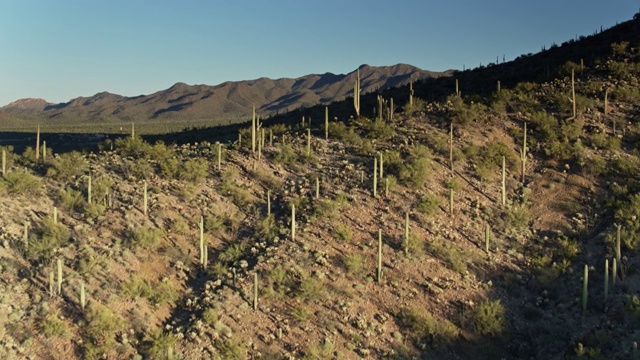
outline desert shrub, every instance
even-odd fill
[[[341,260],[344,267],[350,275],[359,276],[363,274],[365,269],[365,258],[362,254],[356,253],[347,253],[342,256]]]
[[[133,298],[144,298],[153,304],[158,304],[175,301],[178,297],[178,293],[174,286],[168,281],[160,281],[153,285],[149,280],[137,275],[133,275],[121,285],[121,295]]]
[[[67,324],[63,321],[58,318],[58,312],[53,312],[43,319],[40,324],[41,330],[44,335],[48,338],[53,337],[57,337],[68,338],[70,334],[69,333]]]
[[[271,216],[264,217],[258,220],[255,228],[256,234],[259,238],[264,239],[269,239],[275,237],[277,233],[277,229],[274,215],[269,215]]]
[[[61,207],[67,210],[79,212],[84,208],[85,199],[83,194],[79,191],[73,189],[69,187],[65,188],[67,189],[61,191],[59,195],[59,199]]]
[[[22,165],[27,166],[33,164],[36,160],[36,155],[35,151],[33,147],[27,147],[23,152],[18,160],[18,162]]]
[[[281,299],[287,297],[292,293],[294,285],[292,277],[286,269],[280,265],[278,265],[269,271],[266,276],[267,284],[262,290],[264,296],[268,298],[277,299]]]
[[[308,321],[312,316],[314,314],[305,306],[303,304],[292,309],[290,313],[292,318],[294,319],[294,321],[299,323]]]
[[[415,233],[410,233],[408,239],[403,239],[402,244],[402,248],[405,254],[410,257],[417,258],[421,258],[424,254],[424,246],[425,242],[424,239]]]
[[[10,145],[3,145],[5,146],[0,146],[0,156],[1,156],[3,149],[5,152],[5,158],[6,162],[5,165],[7,170],[9,170],[14,164],[16,162],[17,156],[14,152],[14,147]],[[1,162],[1,158],[0,157],[0,162]]]
[[[404,183],[413,188],[419,188],[423,186],[427,180],[432,167],[431,162],[431,153],[427,147],[423,145],[416,145],[412,148],[409,156],[403,165],[399,168],[399,180]]]
[[[213,327],[215,323],[219,322],[219,315],[218,310],[212,307],[208,307],[203,311],[202,316],[202,320],[208,325]]]
[[[205,217],[204,228],[206,232],[213,234],[223,231],[225,228],[225,219],[215,214],[211,214],[206,216]]]
[[[615,217],[616,223],[621,224],[621,242],[625,249],[636,251],[640,250],[640,193],[636,193],[628,197],[625,203],[615,211]]]
[[[317,300],[324,295],[325,291],[325,287],[322,281],[317,278],[305,273],[302,276],[299,287],[297,292],[297,296],[302,299],[311,300]]]
[[[333,344],[329,341],[325,340],[322,344],[316,343],[310,345],[306,350],[304,355],[303,360],[329,360],[334,359],[334,354],[335,348]]]
[[[466,258],[465,254],[460,251],[453,243],[444,241],[439,238],[435,238],[425,244],[427,251],[440,260],[450,269],[459,273],[464,273],[467,269],[465,260]]]
[[[90,358],[99,358],[99,353],[115,344],[115,338],[116,332],[122,328],[124,324],[121,318],[116,315],[110,308],[97,302],[91,302],[85,314],[86,321],[86,325],[83,333],[87,338],[92,346],[85,347],[85,357]]]
[[[455,191],[456,192],[460,190],[462,186],[458,180],[457,178],[451,177],[446,180],[445,181],[444,185],[446,189]]]
[[[185,218],[179,215],[175,215],[177,216],[171,220],[170,227],[171,231],[173,231],[180,234],[186,234],[190,229],[190,227],[188,223]],[[205,223],[205,230],[206,228],[206,221]]]
[[[239,173],[237,169],[229,167],[223,171],[222,175],[221,191],[225,194],[231,197],[234,203],[240,207],[244,207],[252,202],[252,198],[250,193],[245,189],[237,185],[237,180],[239,176]]]
[[[247,346],[241,339],[233,337],[225,340],[216,342],[214,346],[220,352],[222,359],[239,360],[244,360],[248,358],[247,351],[248,351]]]
[[[529,220],[529,213],[528,209],[525,205],[521,204],[515,204],[507,209],[504,213],[503,216],[506,226],[513,229],[518,230],[522,229],[528,226]]]
[[[207,177],[208,173],[208,163],[206,159],[200,158],[195,159],[190,159],[183,163],[179,170],[178,174],[178,178],[182,180],[187,181],[194,183],[200,183]]]
[[[283,135],[282,134],[290,133],[290,128],[285,125],[286,124],[278,123],[280,124],[276,124],[269,126],[266,130],[266,134],[268,134],[270,129],[274,137]]]
[[[177,178],[180,165],[180,160],[174,157],[173,158],[169,158],[159,163],[159,174],[165,178],[169,179],[173,179]]]
[[[440,206],[440,202],[438,198],[433,194],[428,194],[423,196],[415,203],[414,207],[418,212],[428,217],[432,216],[439,210]]]
[[[84,204],[84,210],[85,216],[92,219],[96,219],[104,215],[105,209],[106,211],[106,206],[103,204],[92,202],[93,203],[88,203]]]
[[[475,120],[482,115],[486,108],[483,104],[472,101],[470,104],[466,104],[462,98],[457,96],[450,96],[446,101],[451,102],[452,106],[451,114],[452,118],[452,121],[456,124],[464,126]]]
[[[151,146],[147,143],[140,137],[133,137],[128,136],[126,137],[117,138],[114,142],[115,148],[117,153],[124,157],[128,156],[136,158],[140,158],[145,156],[150,150]]]
[[[281,146],[280,151],[276,153],[273,159],[275,162],[288,165],[294,165],[298,160],[298,155],[291,145],[287,144]]]
[[[338,223],[335,227],[333,234],[333,236],[341,240],[346,241],[351,241],[353,236],[353,230],[352,230],[350,225],[346,223]]]
[[[618,137],[610,136],[604,132],[595,133],[588,136],[588,140],[590,145],[595,148],[601,149],[612,150],[619,150],[621,146],[621,141]]]
[[[156,246],[164,235],[163,231],[159,229],[138,227],[139,228],[131,228],[125,231],[125,242],[129,247],[134,248],[150,249]]]
[[[88,171],[88,163],[82,155],[76,151],[72,151],[72,152],[60,154],[52,159],[50,167],[47,170],[47,176],[60,180],[68,181],[81,175]]]
[[[488,300],[477,305],[473,310],[473,328],[475,333],[480,335],[497,336],[503,333],[505,326],[505,311],[504,307],[499,300],[492,301]]]
[[[220,254],[219,259],[226,262],[231,263],[240,260],[245,254],[249,247],[246,241],[243,240],[242,242],[234,243],[229,246]]]
[[[167,357],[168,349],[173,348],[175,344],[177,339],[173,334],[165,332],[160,329],[150,334],[146,334],[142,342],[142,353],[149,359],[163,359]]]
[[[376,139],[380,141],[385,141],[393,137],[395,134],[394,126],[384,121],[376,120],[367,123],[366,130],[366,136],[372,139]]]
[[[41,183],[40,179],[23,169],[19,169],[14,171],[7,173],[3,179],[6,185],[7,192],[11,194],[26,195],[34,195],[38,192],[41,187]]]
[[[409,102],[405,103],[405,104],[402,109],[402,112],[407,115],[411,115],[418,111],[425,109],[426,103],[423,99],[417,98],[414,96],[413,100],[413,104],[409,104]]]
[[[422,347],[427,346],[434,348],[450,345],[458,338],[459,332],[456,326],[446,319],[438,319],[427,313],[423,313],[421,310],[416,308],[411,310],[405,309],[398,314],[397,319],[401,327],[409,330],[409,334],[417,345]]]
[[[48,217],[43,219],[42,224],[37,228],[29,239],[29,243],[26,248],[26,255],[29,260],[42,261],[49,261],[57,249],[67,244],[71,233],[67,227],[60,223],[54,223],[53,219]]]
[[[154,166],[147,159],[143,158],[137,158],[132,161],[125,159],[125,162],[128,166],[128,174],[133,177],[137,179],[149,179],[154,172]]]

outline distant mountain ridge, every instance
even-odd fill
[[[214,86],[204,85],[189,85],[179,82],[167,89],[150,94],[133,97],[127,97],[102,91],[90,97],[78,97],[65,103],[53,104],[41,99],[21,99],[0,108],[4,112],[16,118],[69,119],[76,121],[106,121],[110,120],[131,121],[146,119],[166,120],[192,118],[208,118],[226,120],[238,120],[251,114],[251,106],[255,105],[258,113],[263,116],[271,115],[320,104],[326,104],[344,99],[352,94],[356,71],[345,75],[328,73],[307,75],[297,78],[282,78],[273,80],[268,78],[222,83]],[[405,85],[412,81],[451,75],[453,71],[441,72],[434,72],[423,70],[411,65],[403,64],[375,67],[366,64],[359,67],[362,93]]]

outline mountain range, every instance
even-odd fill
[[[296,78],[269,79],[265,77],[253,80],[226,82],[215,86],[203,85],[190,85],[179,82],[167,89],[147,95],[128,97],[106,92],[101,92],[89,97],[79,97],[64,103],[54,104],[42,99],[27,98],[18,100],[0,108],[5,115],[0,114],[0,120],[6,116],[19,119],[36,119],[80,122],[97,121],[114,121],[205,119],[218,119],[222,121],[234,122],[251,115],[251,107],[255,104],[257,113],[262,116],[273,115],[293,110],[342,100],[352,95],[354,82],[357,76],[355,70],[348,74],[312,74]],[[451,75],[454,71],[438,72],[426,71],[411,65],[403,64],[376,67],[364,64],[358,68],[360,76],[362,93],[368,93],[384,89],[405,85],[412,81]]]

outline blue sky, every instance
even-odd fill
[[[51,102],[64,102],[79,96],[88,96],[104,91],[130,96],[150,93],[167,88],[177,82],[215,85],[225,81],[302,76],[311,73],[348,73],[362,64],[381,65],[408,63],[427,70],[440,71],[473,67],[495,61],[496,56],[510,60],[522,54],[538,51],[554,42],[559,44],[578,35],[590,35],[602,25],[606,28],[630,19],[640,10],[635,0],[454,0],[448,1],[410,0],[326,0],[322,1],[290,0],[257,1],[177,0],[0,0],[0,106],[21,98],[43,98]]]

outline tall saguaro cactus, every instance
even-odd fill
[[[6,157],[6,150],[4,149],[2,149],[2,176],[5,177],[6,175],[6,162],[7,164]]]
[[[40,127],[38,124],[37,127],[36,139],[35,150],[35,160],[37,161],[39,160],[40,152]]]
[[[328,111],[328,107],[325,107],[325,140],[328,140],[329,130],[329,122]]]
[[[570,100],[571,100],[572,106],[572,119],[576,119],[576,103],[575,86],[574,73],[574,69],[572,69],[571,76],[571,88],[572,96]]]
[[[203,216],[201,216],[199,222],[199,238],[200,258],[200,264],[204,266],[205,260],[205,252],[204,231],[204,220]]]
[[[255,104],[252,108],[252,124],[251,128],[252,144],[252,153],[255,153],[256,149],[256,117]]]
[[[63,280],[62,267],[62,259],[57,259],[57,294],[60,295],[62,294],[62,284]]]
[[[258,284],[258,274],[256,271],[254,274],[254,278],[253,297],[253,309],[256,310],[257,310],[258,306],[258,289],[259,291]]]
[[[414,92],[413,88],[412,81],[410,81],[409,86],[409,105],[412,106],[413,106],[413,102]]]
[[[377,265],[377,269],[376,278],[378,283],[380,283],[382,279],[382,231],[380,228],[378,231],[378,248]]]
[[[295,240],[296,230],[295,209],[295,204],[292,203],[291,206],[291,224],[292,240],[296,241]]]
[[[356,112],[356,117],[359,118],[360,116],[360,90],[361,92],[360,86],[360,82],[359,69],[357,69],[357,78],[354,84],[354,108]]]
[[[584,267],[583,279],[582,300],[582,307],[583,313],[586,312],[587,308],[588,288],[588,265],[585,264]]]
[[[524,125],[523,136],[523,146],[521,150],[522,175],[522,182],[524,185],[525,181],[526,168],[527,150],[527,123],[525,122],[522,124]]]
[[[501,191],[501,202],[503,207],[506,206],[506,161],[505,156],[502,156],[502,162]]]
[[[373,196],[376,197],[377,197],[377,178],[378,174],[377,165],[377,158],[378,157],[374,156],[374,160],[373,179]]]

